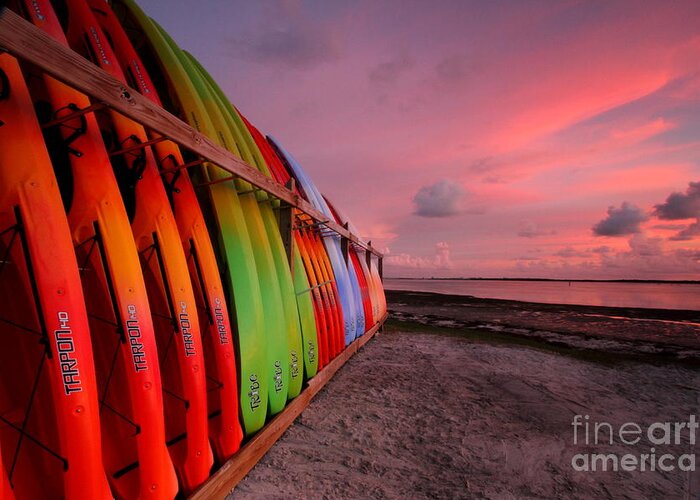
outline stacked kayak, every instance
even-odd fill
[[[9,54],[0,53],[0,330],[5,348],[0,351],[0,498],[170,498],[191,493],[209,477],[213,467],[235,455],[243,443],[301,392],[304,384],[386,315],[386,302],[376,259],[305,215],[115,111],[94,107],[89,97]],[[229,100],[200,63],[177,46],[169,35],[131,0],[11,0],[8,6],[55,40],[178,117],[268,177],[294,190],[329,219],[356,231],[346,216],[323,196],[298,162],[276,141],[262,134]],[[291,238],[283,238],[285,220],[292,225]]]

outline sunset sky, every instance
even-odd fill
[[[138,0],[139,4],[209,69],[233,102],[261,129],[279,139],[300,161],[323,192],[350,216],[362,235],[386,252],[386,276],[437,276],[700,279],[700,1],[666,2],[534,1],[285,1],[275,2]]]

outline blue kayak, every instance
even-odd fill
[[[362,305],[361,293],[358,279],[353,267],[346,262],[342,254],[340,236],[332,231],[322,232],[324,245],[328,253],[335,276],[340,296],[345,324],[345,344],[347,345],[365,332],[365,320]],[[309,202],[318,210],[327,216],[329,220],[335,220],[332,212],[319,191],[296,159],[283,148],[276,139],[268,136],[268,139],[284,159],[291,170],[290,174],[294,176],[299,186],[305,194]]]

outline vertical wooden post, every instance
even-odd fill
[[[349,264],[349,241],[347,237],[341,236],[341,249],[342,255],[346,265],[347,267]],[[343,224],[343,228],[348,229],[348,224],[347,222]]]
[[[292,215],[293,207],[283,202],[280,207],[280,230],[286,254],[290,263],[292,262]]]
[[[378,273],[381,281],[383,282],[383,257],[379,256],[381,257],[378,257]]]
[[[366,259],[367,267],[371,269],[372,257],[372,253],[371,251],[366,249],[365,251],[365,255]],[[371,247],[371,241],[369,241],[367,245]]]
[[[293,273],[293,237],[294,207],[283,201],[280,203],[279,218],[280,231],[283,243],[290,267]],[[286,186],[291,190],[294,190],[294,180],[292,177]]]

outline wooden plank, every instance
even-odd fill
[[[309,404],[314,397],[349,359],[376,334],[386,319],[386,314],[373,328],[352,343],[308,382],[305,389],[247,443],[228,461],[217,471],[189,498],[192,500],[199,500],[224,498],[247,474],[267,452]]]
[[[91,97],[99,105],[106,105],[199,155],[234,175],[249,182],[306,213],[318,221],[326,221],[326,226],[356,244],[378,255],[376,250],[334,221],[330,221],[310,204],[291,191],[244,162],[205,136],[138,93],[76,53],[56,41],[49,35],[8,9],[0,9],[0,49],[32,63],[59,80]]]

